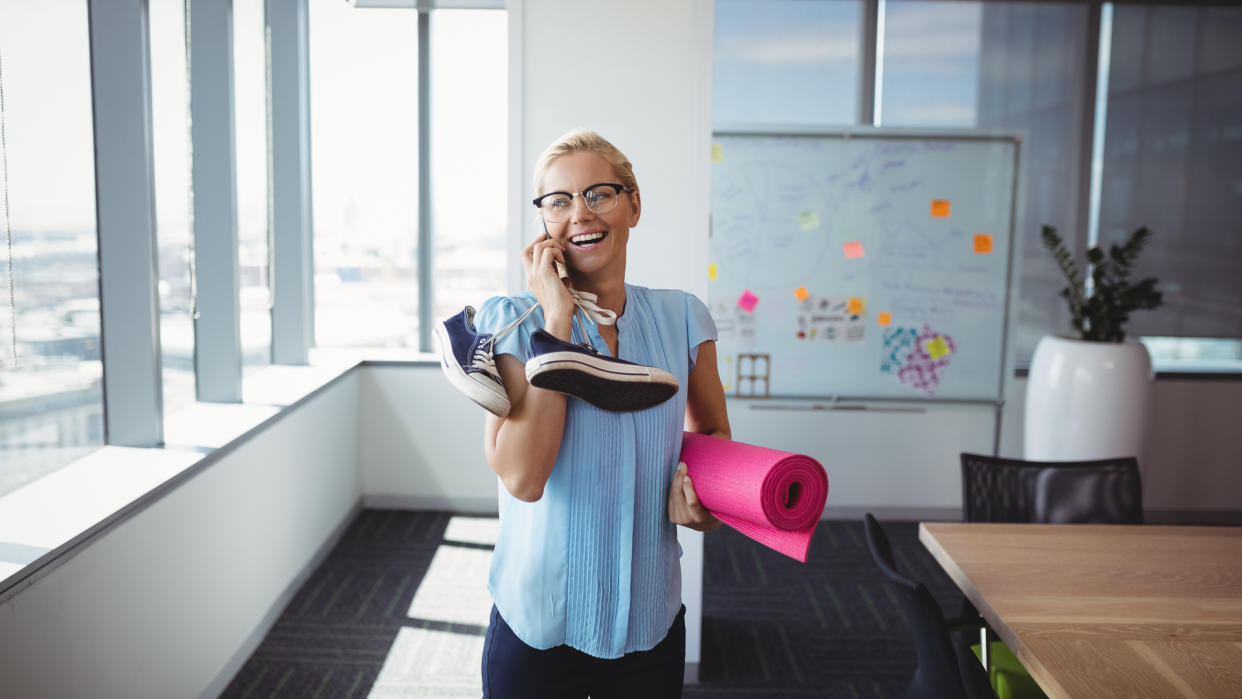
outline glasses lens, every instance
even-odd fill
[[[557,194],[548,196],[542,199],[540,204],[540,208],[545,219],[551,222],[559,222],[565,220],[569,213],[572,207],[572,200],[570,196],[563,194]]]
[[[617,204],[618,196],[615,190],[611,186],[605,185],[596,185],[583,192],[584,198],[589,209],[595,213],[602,214],[610,212]]]

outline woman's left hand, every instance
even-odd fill
[[[669,494],[668,505],[670,522],[698,531],[710,531],[719,527],[722,523],[700,502],[691,480],[687,473],[687,465],[682,461],[675,471]]]

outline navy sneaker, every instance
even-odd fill
[[[603,355],[590,347],[562,341],[540,327],[532,334],[529,345],[530,358],[524,366],[528,382],[533,386],[571,395],[599,408],[616,412],[630,412],[644,410],[664,402],[676,394],[679,387],[676,377],[666,371]]]
[[[440,349],[442,370],[453,386],[497,417],[506,417],[510,408],[510,402],[495,362],[492,350],[495,338],[492,334],[478,334],[473,323],[475,312],[474,307],[466,306],[462,312],[437,324],[434,328]]]

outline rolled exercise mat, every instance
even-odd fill
[[[804,563],[810,541],[825,506],[828,489],[827,475],[821,464],[811,457],[695,433],[685,432],[680,460],[687,464],[689,476],[702,504],[724,523],[757,542]]]

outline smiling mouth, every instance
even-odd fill
[[[596,231],[575,235],[570,237],[571,244],[578,246],[587,246],[597,244],[607,237],[608,233],[603,231]]]

